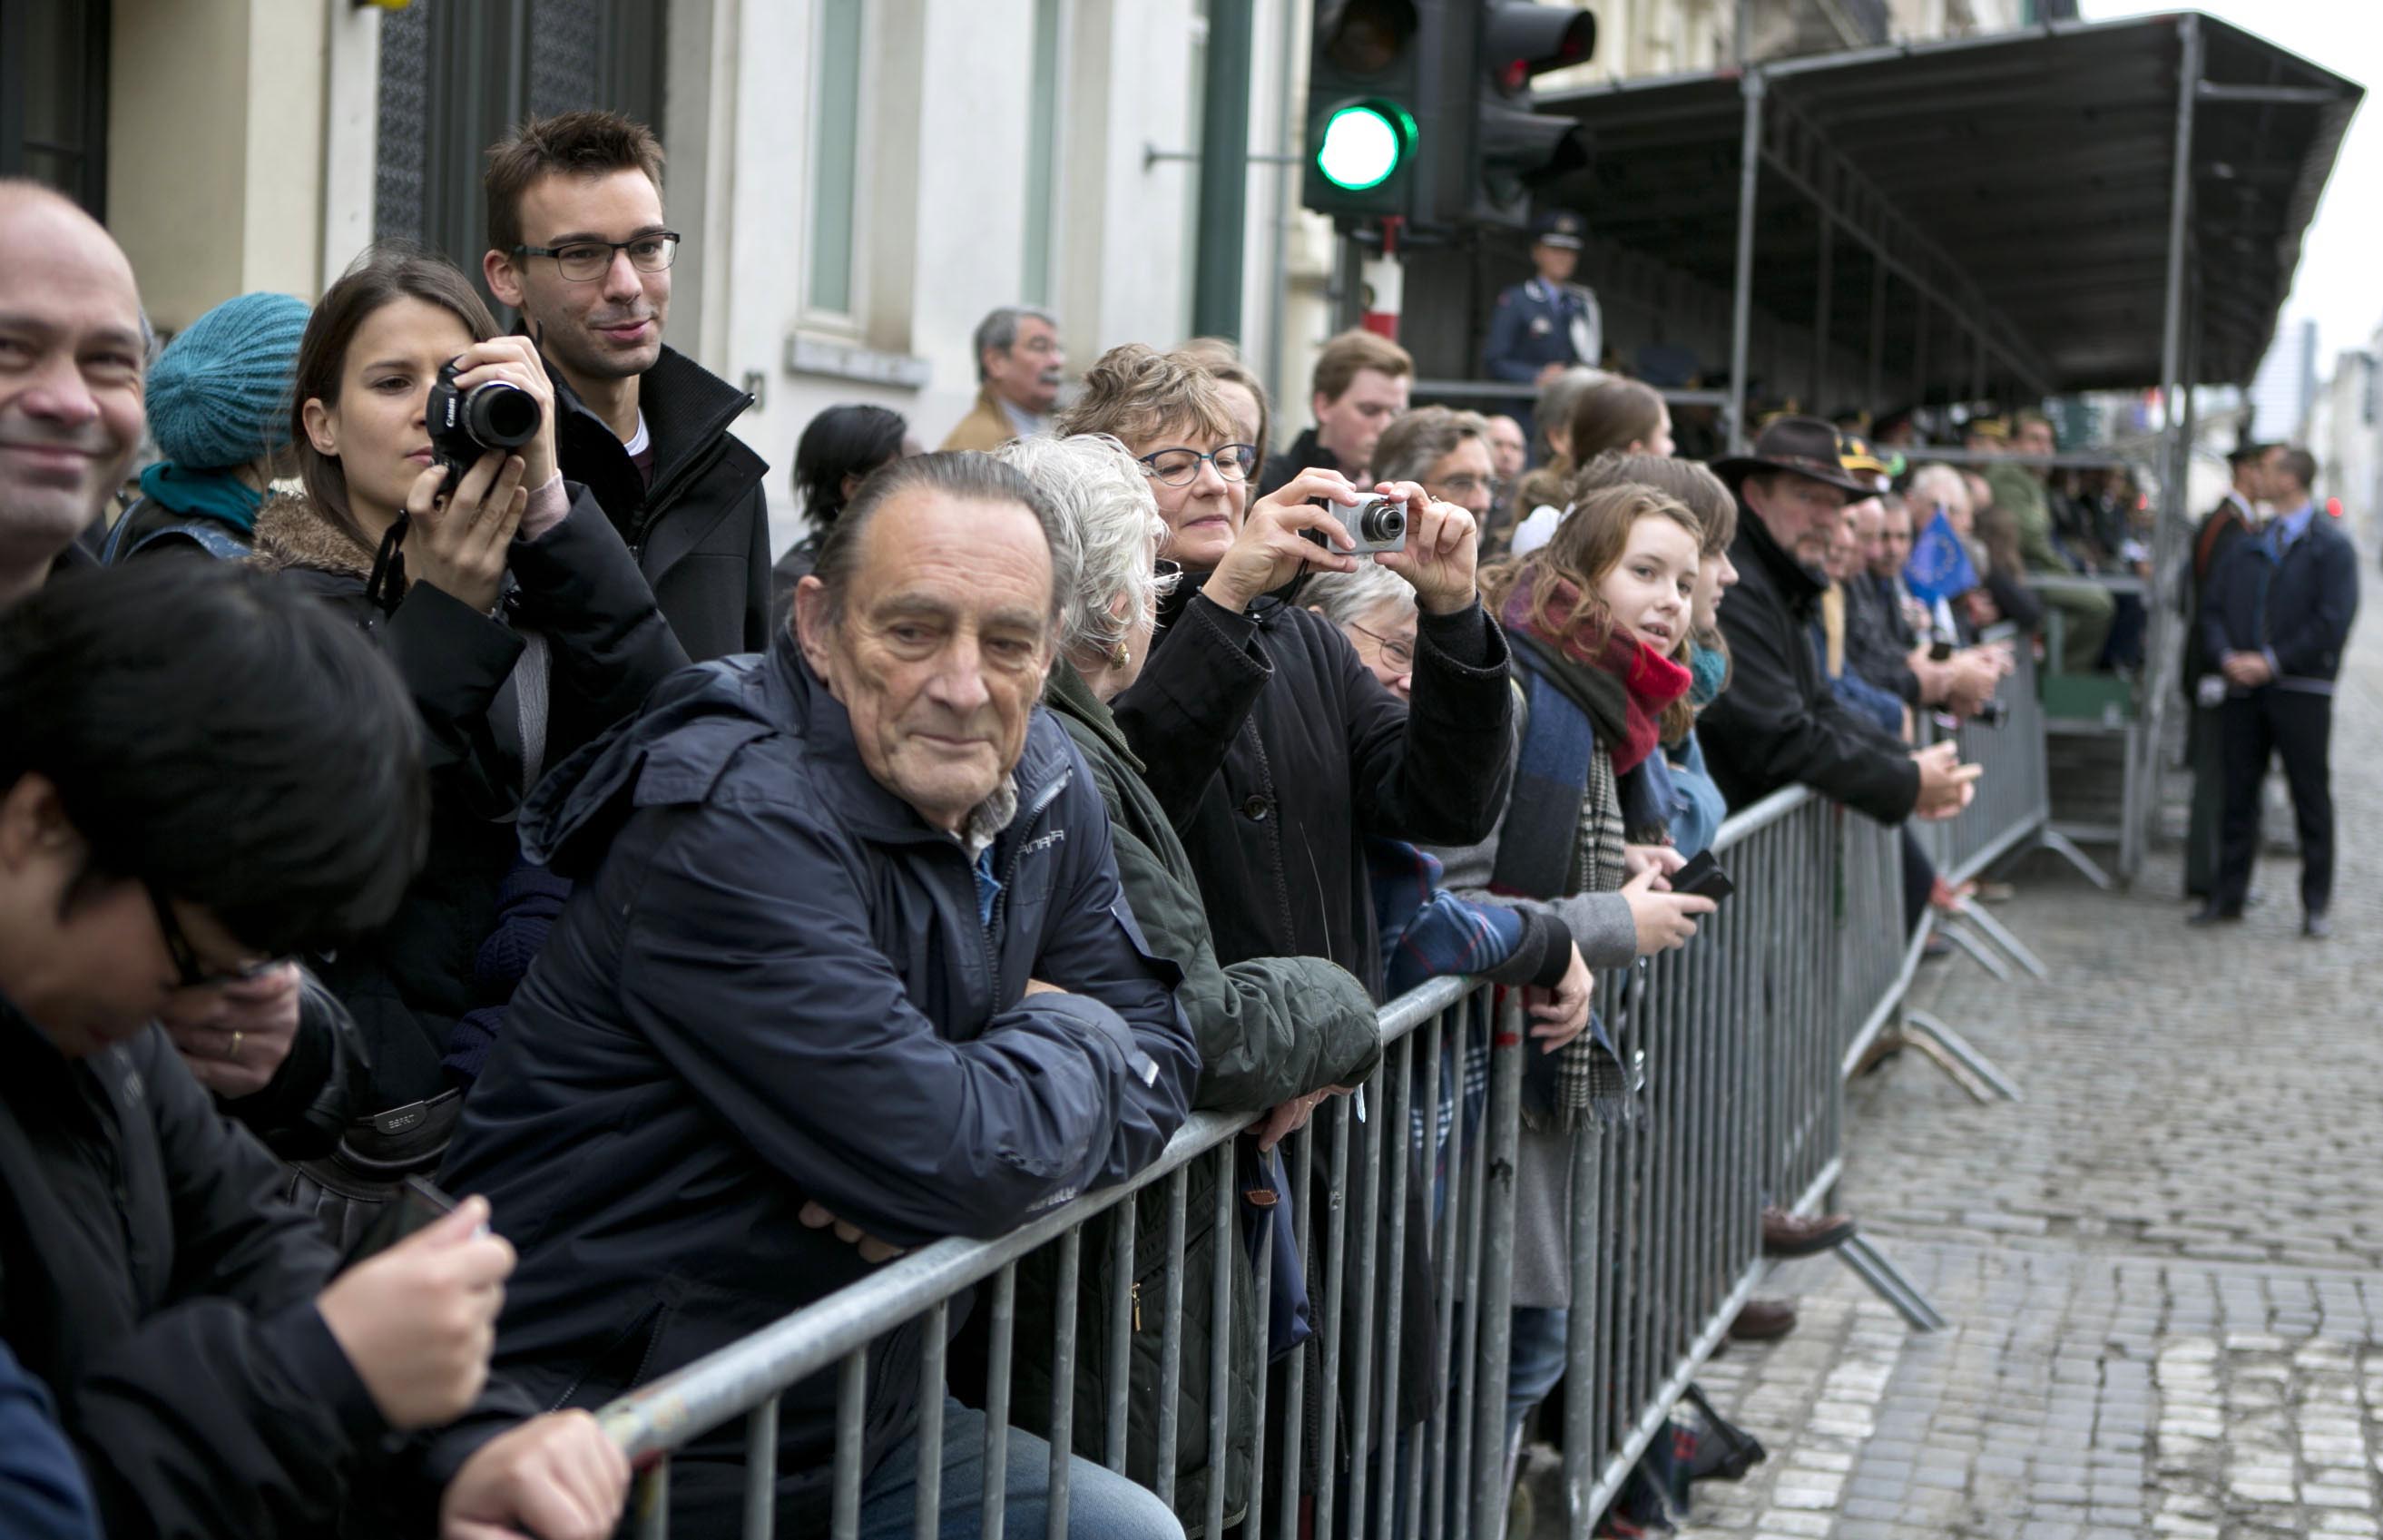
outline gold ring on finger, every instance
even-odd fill
[[[239,1059],[244,1036],[243,1030],[236,1029],[231,1033],[231,1043],[227,1056],[228,1060],[235,1062]]]

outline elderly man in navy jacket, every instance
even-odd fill
[[[635,719],[548,778],[522,820],[525,849],[579,884],[525,982],[466,1111],[446,1179],[489,1196],[523,1254],[499,1329],[498,1359],[547,1403],[594,1407],[860,1278],[893,1251],[950,1236],[994,1237],[1080,1191],[1123,1179],[1153,1160],[1186,1115],[1199,1059],[1173,997],[1175,968],[1149,955],[1121,893],[1100,793],[1065,731],[1035,707],[1053,652],[1056,609],[1048,505],[1017,473],[982,454],[954,451],[899,461],[863,487],[796,593],[794,626],[766,655],[718,660],[675,675]],[[861,1530],[908,1533],[918,1472],[921,1326],[913,1322],[871,1344],[863,1452]],[[837,1387],[822,1374],[783,1399],[777,1509],[790,1530],[820,1524],[829,1499]],[[737,1534],[745,1435],[735,1426],[698,1440],[673,1462],[675,1534]],[[1168,1540],[1181,1532],[1165,1505],[1122,1478],[1080,1463],[1070,1485],[1071,1533]],[[983,1417],[953,1402],[945,1410],[945,1516],[969,1524],[983,1492]],[[1012,1432],[1005,1483],[1012,1533],[1040,1532],[1051,1457],[1039,1440]]]
[[[2200,616],[2205,658],[2215,661],[2228,686],[2221,717],[2224,800],[2219,871],[2211,901],[2190,922],[2200,925],[2241,919],[2259,838],[2261,792],[2268,763],[2280,751],[2292,798],[2303,855],[2303,934],[2318,940],[2331,934],[2327,911],[2333,871],[2334,819],[2329,788],[2328,749],[2333,693],[2359,598],[2354,548],[2313,504],[2316,460],[2306,450],[2277,446],[2268,451],[2264,477],[2279,514],[2263,532],[2237,539],[2219,561]]]

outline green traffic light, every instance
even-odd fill
[[[1392,110],[1377,105],[1366,104],[1340,107],[1329,117],[1315,157],[1319,171],[1327,181],[1343,190],[1358,192],[1379,186],[1400,167],[1413,130],[1412,120],[1398,113],[1404,125],[1392,119]]]

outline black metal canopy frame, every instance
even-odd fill
[[[2167,406],[2155,454],[2161,488],[2153,584],[2173,569],[2183,544],[2194,383],[2248,383],[2273,337],[2310,222],[2363,88],[2249,32],[2193,11],[2111,22],[2055,21],[1992,36],[1775,60],[1711,74],[1600,86],[1541,99],[1540,109],[1575,117],[1593,143],[1589,166],[1540,188],[1542,202],[1583,211],[1621,278],[1660,268],[1731,300],[1728,431],[1742,450],[1757,324],[1772,342],[1766,394],[1807,394],[1814,409],[2026,401],[2086,390],[2158,388]],[[2172,663],[2174,618],[2155,595],[2149,606],[2153,669],[2139,701],[2155,745]],[[2121,853],[2141,852],[2157,756],[2131,752]]]

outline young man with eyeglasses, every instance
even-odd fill
[[[661,182],[663,151],[648,128],[615,112],[580,111],[531,120],[490,148],[485,179],[490,247],[482,263],[490,293],[517,311],[549,366],[558,401],[560,462],[565,479],[587,486],[631,547],[668,622],[693,661],[764,649],[767,644],[771,552],[761,458],[727,430],[754,400],[663,343],[679,234],[665,225]]]

